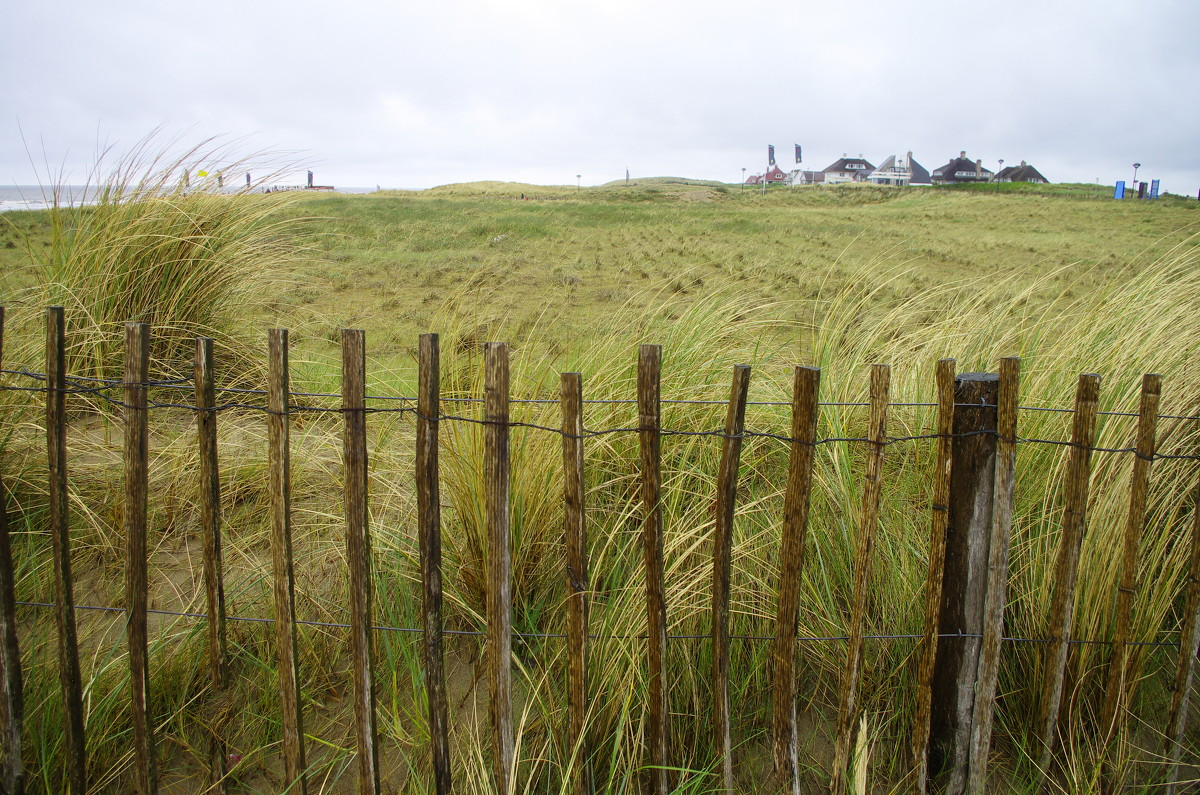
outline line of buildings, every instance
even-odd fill
[[[950,184],[976,182],[1017,182],[1048,183],[1047,179],[1034,167],[1023,161],[1017,166],[1003,167],[1003,160],[999,161],[1001,168],[998,173],[983,167],[982,160],[970,160],[964,151],[944,165],[931,172],[917,162],[910,151],[902,155],[890,155],[877,167],[862,157],[843,156],[825,169],[818,171],[795,170],[786,172],[774,165],[764,174],[752,175],[746,179],[746,184],[754,185],[769,184],[799,185],[834,184],[855,182],[894,186]]]

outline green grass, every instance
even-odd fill
[[[582,190],[495,183],[363,196],[303,196],[259,216],[266,230],[291,229],[308,254],[270,263],[282,279],[225,308],[224,322],[247,356],[262,356],[269,325],[293,329],[293,388],[337,392],[337,327],[367,328],[371,394],[414,394],[416,333],[441,332],[444,396],[479,394],[481,341],[505,338],[514,344],[514,397],[554,397],[560,369],[580,370],[587,398],[632,399],[637,344],[664,344],[663,398],[726,399],[731,365],[752,363],[751,400],[788,402],[794,363],[823,367],[822,399],[834,404],[863,401],[869,364],[890,362],[895,402],[928,402],[937,358],[955,356],[960,371],[994,369],[999,355],[1022,356],[1022,405],[1068,408],[1078,372],[1101,372],[1103,410],[1131,411],[1141,372],[1164,374],[1164,414],[1200,414],[1197,242],[1195,203],[1099,201],[1067,185],[1029,191],[895,190],[860,186],[753,193],[737,186],[655,183]],[[617,434],[587,441],[594,645],[593,767],[603,792],[639,788],[645,704],[636,437]],[[338,417],[318,414],[298,417],[293,428],[293,498],[299,614],[314,621],[346,621]],[[560,442],[552,433],[513,430],[514,619],[521,630],[558,633],[563,627]],[[904,635],[921,632],[932,445],[910,443],[889,447],[867,632]],[[720,451],[718,439],[683,436],[663,442],[670,632],[707,633],[713,498]],[[377,622],[412,627],[419,621],[411,417],[373,414],[370,421]],[[846,629],[863,455],[854,444],[820,447],[800,619],[802,636],[837,636]],[[258,413],[233,410],[220,418],[228,598],[233,615],[270,616],[264,425]],[[86,601],[121,604],[120,426],[112,415],[80,412],[71,433],[74,551]],[[163,609],[203,609],[194,489],[195,445],[187,413],[157,412],[153,440],[153,599]],[[734,543],[733,633],[772,634],[786,448],[770,439],[751,439],[744,449]],[[480,427],[446,422],[442,450],[447,627],[482,628],[484,544]],[[1062,447],[1021,446],[1007,634],[1041,635],[1061,512]],[[202,774],[205,721],[224,704],[204,687],[202,624],[163,624],[153,673],[167,779],[183,789]],[[1137,612],[1136,639],[1169,638],[1177,626],[1195,479],[1192,464],[1156,463]],[[43,451],[35,399],[6,393],[2,470],[15,526],[19,600],[51,600]],[[309,628],[300,640],[313,789],[344,791],[353,779],[347,648],[340,630]],[[517,791],[558,792],[566,756],[563,646],[551,638],[517,643],[517,713],[522,723]],[[280,733],[270,634],[254,624],[233,627],[236,719],[225,734],[242,761],[232,774],[243,791],[278,791]],[[376,653],[384,773],[396,792],[426,791],[429,772],[419,649],[409,634],[380,633]],[[870,781],[883,792],[902,788],[913,699],[913,641],[869,642],[863,694]],[[1127,508],[1129,458],[1097,455],[1080,578],[1076,636],[1108,638],[1118,575],[1113,557]],[[119,619],[87,619],[84,637],[95,777],[116,787],[129,780],[127,678]],[[674,753],[685,792],[712,787],[707,642],[687,639],[669,647]],[[56,791],[62,750],[49,614],[25,611],[22,640],[30,686],[26,746],[36,791]],[[448,643],[456,779],[464,792],[487,792],[488,746],[480,644],[469,636]],[[1015,792],[1032,788],[1030,727],[1041,663],[1036,646],[1006,647],[994,752],[998,776]],[[771,660],[765,643],[734,646],[735,739],[741,787],[767,793]],[[825,787],[843,644],[813,642],[802,647],[805,788]],[[1090,791],[1100,755],[1088,740],[1106,656],[1084,646],[1074,654],[1057,791]],[[1146,651],[1130,728],[1115,752],[1131,786],[1147,786],[1157,774],[1169,660]],[[3,298],[18,321],[4,363],[40,369],[37,320],[40,283],[34,267],[6,272]],[[50,214],[30,213],[9,228],[31,260],[55,232]],[[706,431],[721,424],[722,406],[669,405],[667,427]],[[822,436],[860,436],[866,420],[862,408],[830,405],[821,411]],[[1020,417],[1023,438],[1065,438],[1069,423],[1059,414],[1028,412]],[[588,428],[631,427],[637,414],[628,404],[593,404],[584,419]],[[931,410],[895,408],[890,435],[930,433]],[[753,406],[747,419],[753,430],[787,433],[787,406]],[[1195,451],[1195,424],[1174,422],[1159,429],[1165,450]],[[1128,447],[1132,423],[1115,415],[1101,419],[1099,446]],[[557,407],[516,407],[513,419],[555,427]]]

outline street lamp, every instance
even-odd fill
[[[1005,162],[1003,158],[999,158],[998,161],[999,165],[997,173],[995,178],[997,183],[997,191],[1000,192],[1000,171],[1002,171],[1003,163]]]
[[[742,173],[741,192],[744,192],[746,167],[741,168]]]
[[[577,191],[578,193],[581,189],[581,175],[577,174]]]
[[[1135,162],[1133,165],[1134,172],[1133,173],[1133,181],[1132,186],[1135,191],[1137,187],[1137,170],[1141,167],[1140,163]]]

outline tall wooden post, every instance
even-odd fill
[[[371,573],[371,549],[368,516],[368,457],[366,433],[366,414],[365,333],[361,330],[343,329],[341,334],[343,359],[342,388],[344,425],[343,436],[344,500],[349,583],[351,636],[358,773],[358,792],[362,795],[378,795],[380,784],[376,716],[376,698],[372,652],[373,599]]]
[[[943,791],[951,795],[965,791],[968,769],[976,683],[989,572],[988,567],[996,472],[998,375],[987,373],[966,373],[955,378],[952,459],[938,629],[940,636],[931,687],[930,770],[947,773]]]
[[[447,795],[452,788],[448,733],[448,706],[445,683],[443,653],[441,543],[439,472],[438,462],[440,395],[438,334],[426,334],[419,336],[419,375],[416,438],[416,475],[419,545],[422,585],[423,650],[429,717],[429,725],[435,792],[439,795]]]
[[[269,335],[268,399],[269,463],[269,487],[272,511],[271,538],[273,573],[272,583],[275,606],[275,626],[283,733],[284,771],[286,782],[300,795],[307,793],[303,722],[296,643],[296,624],[290,504],[290,433],[288,347],[287,329],[270,329]]]
[[[569,771],[572,794],[583,795],[591,790],[588,769],[590,749],[587,733],[588,690],[587,686],[588,666],[589,589],[585,511],[582,375],[578,373],[562,373],[560,399],[562,412],[564,479],[564,504],[567,598],[568,701],[571,760]]]
[[[514,756],[511,661],[512,651],[511,546],[509,519],[509,351],[507,343],[493,342],[485,344],[485,483],[484,487],[485,515],[488,534],[487,619],[487,664],[490,689],[494,791],[502,795],[509,792],[512,780]]]
[[[661,499],[661,418],[660,391],[661,345],[642,345],[639,350],[638,380],[639,431],[643,519],[642,534],[643,561],[646,579],[648,686],[647,765],[650,769],[651,791],[657,795],[666,795],[671,787],[668,769],[668,703],[665,683],[666,617],[663,550],[663,525]]]
[[[213,339],[200,337],[196,341],[193,376],[199,455],[199,500],[204,558],[203,564],[208,618],[208,655],[211,686],[216,693],[224,692],[228,682],[228,651],[223,583],[223,569],[220,518],[221,501],[217,438],[217,414],[215,402],[215,380],[213,366]],[[226,792],[227,754],[224,732],[228,717],[228,707],[214,719],[209,742],[210,791],[222,795]]]
[[[138,790],[143,795],[153,795],[157,790],[153,727],[150,717],[148,642],[147,508],[148,500],[148,447],[147,382],[150,346],[150,329],[148,324],[131,322],[125,325],[124,418],[125,516],[124,527],[127,547],[126,566],[126,612],[131,684],[135,773]]]
[[[65,414],[65,321],[63,307],[51,307],[47,309],[46,396],[46,421],[48,460],[49,518],[55,570],[55,604],[59,646],[59,672],[63,702],[66,779],[73,794],[87,791],[85,738],[83,721],[82,688],[74,607],[69,534],[69,495],[67,481],[66,419]]]

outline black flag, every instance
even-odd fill
[[[800,144],[795,144],[795,157],[796,163],[802,163],[802,152]]]
[[[769,145],[768,150],[768,158],[770,166],[775,166],[776,162],[775,155],[775,150],[773,145]]]

